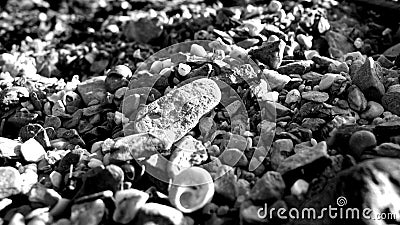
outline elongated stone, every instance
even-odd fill
[[[212,80],[207,78],[203,78],[194,81],[181,87],[171,91],[166,95],[144,107],[139,110],[135,122],[135,131],[138,133],[144,133],[159,129],[169,131],[175,135],[174,141],[181,139],[184,135],[197,125],[201,117],[217,105],[221,99],[221,92],[217,84]]]

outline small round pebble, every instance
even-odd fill
[[[377,142],[375,135],[372,132],[364,130],[360,130],[362,131],[358,131],[353,134],[352,135],[349,141],[349,148],[350,146],[349,153],[352,155],[357,158],[359,158],[365,150],[373,147],[376,146]]]

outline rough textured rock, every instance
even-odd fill
[[[142,225],[154,224],[165,225],[184,225],[186,224],[184,216],[180,211],[172,207],[167,206],[156,203],[146,203],[139,211],[133,224]]]
[[[253,52],[249,54],[252,54],[254,58],[267,65],[272,69],[276,69],[281,65],[284,51],[286,45],[284,41],[280,40],[278,41],[270,42],[266,43],[263,47],[253,51]]]
[[[102,102],[106,95],[106,91],[105,82],[106,77],[105,76],[102,76],[98,77],[92,78],[78,85],[77,90],[86,106],[87,105],[92,101],[95,100]]]
[[[145,192],[139,190],[133,189],[129,189],[125,190],[121,190],[117,192],[116,191],[115,198],[116,208],[113,214],[113,220],[118,223],[125,224],[129,223],[130,222],[134,219],[139,209],[145,204],[149,197],[149,194]]]
[[[201,116],[208,112],[218,104],[221,98],[221,92],[217,84],[213,81],[207,78],[203,78],[194,81],[177,89],[173,90],[166,95],[139,110],[136,119],[135,128],[138,133],[146,132],[158,129],[171,131],[175,136],[174,141],[181,139],[189,131],[196,126]]]
[[[322,141],[315,146],[311,148],[305,148],[304,151],[300,151],[282,161],[277,170],[279,173],[284,174],[288,172],[304,166],[322,158],[328,158],[327,150],[327,146],[325,141]]]
[[[251,190],[250,193],[250,197],[253,201],[260,202],[273,202],[273,201],[281,199],[282,196],[286,187],[282,177],[280,173],[273,171],[268,171],[268,172],[264,174],[261,178],[257,180],[254,186]]]
[[[380,102],[382,97],[385,93],[385,88],[381,81],[382,77],[382,70],[380,66],[371,58],[367,58],[365,62],[357,71],[352,79],[353,83],[359,87],[364,94],[367,99],[373,101]]]
[[[397,115],[400,115],[400,84],[395,84],[397,85],[390,86],[387,91],[382,98],[382,104],[384,108],[393,113]]]
[[[304,61],[300,61],[287,64],[283,66],[280,66],[277,70],[280,74],[284,74],[288,75],[293,74],[298,74],[302,75],[310,71],[312,67],[314,64],[314,62],[310,60],[302,60]]]
[[[16,194],[20,193],[22,187],[22,183],[23,181],[18,170],[12,167],[0,167],[0,178],[1,176],[0,183],[0,199],[2,199],[10,196]]]

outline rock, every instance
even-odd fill
[[[21,144],[17,141],[2,137],[0,137],[0,157],[4,157],[8,158],[9,157],[13,157],[17,156],[18,149]]]
[[[388,59],[385,55],[380,55],[378,59],[377,60],[378,63],[384,68],[390,69],[391,68],[394,66],[394,63]]]
[[[380,213],[380,215],[391,213],[396,213],[400,208],[398,203],[400,199],[398,187],[399,179],[397,175],[400,170],[400,159],[380,158],[377,159],[367,160],[340,172],[320,191],[314,194],[302,204],[299,211],[311,207],[317,212],[330,205],[336,205],[340,204],[344,212],[350,209],[354,212],[355,209],[361,213],[359,218],[353,218],[324,217],[316,223],[314,219],[297,218],[291,222],[294,225],[319,224],[323,223],[328,225],[339,224],[380,224],[378,223],[371,223],[372,219],[368,216],[377,216],[377,214],[368,214],[364,218],[361,214],[365,208],[371,209],[375,213]]]
[[[340,61],[324,56],[316,55],[311,58],[316,64],[326,68],[330,65],[332,64],[339,65],[340,63]]]
[[[184,136],[189,131],[196,126],[199,120],[204,114],[208,112],[218,104],[221,98],[221,92],[217,84],[213,81],[207,78],[203,78],[194,81],[179,88],[172,90],[166,95],[139,110],[136,118],[135,127],[136,131],[140,133],[151,131],[155,129],[160,129],[172,132],[175,136],[174,141],[178,140]]]
[[[174,208],[164,205],[156,203],[147,203],[140,208],[135,220],[134,219],[134,224],[141,225],[153,224],[166,225],[184,225],[186,224],[184,216],[180,211]]]
[[[261,203],[269,202],[273,202],[282,198],[284,191],[286,187],[285,183],[280,173],[273,171],[269,171],[262,176],[262,177],[257,180],[253,188],[251,189],[250,194],[250,199],[251,199],[256,202],[263,202]]]
[[[115,196],[115,200],[116,208],[113,214],[113,220],[118,223],[124,224],[128,224],[134,219],[140,208],[144,206],[149,197],[148,193],[139,190],[133,189],[129,189],[125,190],[121,190],[116,192]]]
[[[301,100],[301,96],[300,92],[296,89],[293,89],[289,91],[286,96],[285,101],[286,104],[290,104],[299,102]]]
[[[219,157],[222,163],[229,166],[233,167],[237,166],[238,167],[244,167],[248,165],[248,161],[246,157],[243,152],[238,149],[234,148],[230,148],[223,151],[221,155]]]
[[[359,158],[365,150],[370,149],[371,149],[376,146],[377,142],[375,136],[372,132],[364,130],[363,130],[353,133],[349,141],[350,152],[349,153],[354,156],[354,157]]]
[[[238,193],[237,179],[236,175],[235,175],[232,167],[226,165],[222,165],[215,169],[217,169],[214,179],[215,190],[216,194],[220,196],[225,200],[230,201],[228,202],[233,202],[236,200]]]
[[[129,80],[128,80],[132,75],[132,73],[128,66],[122,65],[117,65],[108,71],[106,75],[105,84],[106,90],[110,92],[110,93],[114,93],[119,89],[123,87],[128,86],[129,82]]]
[[[277,171],[283,175],[287,173],[296,169],[300,168],[317,161],[317,160],[325,158],[326,160],[328,157],[327,150],[327,146],[325,141],[321,141],[323,142],[319,142],[316,146],[306,149],[295,154],[283,160],[277,169]]]
[[[293,141],[290,139],[278,139],[280,140],[276,140],[273,144],[273,148],[276,148],[279,152],[283,152],[290,153],[293,151],[293,146],[294,148]]]
[[[400,158],[400,145],[392,143],[383,143],[376,147],[372,150],[372,154],[375,156],[384,157],[396,158]]]
[[[271,70],[264,69],[263,72],[263,73],[265,76],[272,91],[273,90],[278,90],[278,91],[284,88],[285,86],[291,79],[290,77],[286,75],[282,75],[275,71]]]
[[[49,137],[47,133],[48,129],[45,130],[42,125],[35,123],[29,123],[21,128],[19,131],[19,136],[22,142],[25,142],[32,138],[33,138],[37,141],[44,147],[48,147],[50,146]]]
[[[279,41],[269,42],[265,43],[265,45],[249,53],[254,57],[254,58],[261,62],[265,64],[271,69],[276,69],[281,65],[284,51],[286,44],[284,41],[280,40]]]
[[[365,110],[367,106],[367,101],[364,95],[358,87],[354,85],[353,85],[348,88],[348,96],[347,100],[350,108],[358,112],[361,112]]]
[[[10,196],[18,194],[21,192],[22,184],[23,181],[18,170],[12,167],[0,167],[0,177],[3,179],[0,179],[0,199],[6,198]]]
[[[384,108],[393,113],[397,115],[400,115],[400,84],[397,84],[390,86],[387,91],[382,98],[382,104]]]
[[[20,148],[21,153],[24,158],[27,162],[39,162],[46,154],[46,152],[41,144],[33,138],[30,138],[30,139],[23,143]]]
[[[300,34],[296,36],[297,40],[301,46],[302,46],[307,50],[312,48],[313,40],[313,36],[307,36],[303,34]]]
[[[71,215],[70,219],[72,223],[72,224],[89,225],[96,225],[100,224],[107,209],[106,208],[105,204],[102,199],[98,199],[93,201],[79,204],[76,204],[71,207]]]
[[[167,168],[168,175],[172,180],[177,175],[184,170],[193,166],[203,164],[208,158],[207,151],[203,144],[199,141],[195,139],[191,136],[184,136],[179,142],[175,144],[176,148],[173,152],[170,158],[170,163]]]
[[[61,195],[56,192],[55,190],[44,187],[42,184],[37,183],[32,187],[28,194],[29,200],[31,202],[40,203],[45,205],[46,206],[52,207],[56,205],[59,200],[61,199]]]
[[[302,99],[315,102],[322,103],[328,100],[329,98],[329,94],[325,92],[313,91],[302,92]]]
[[[269,222],[267,212],[262,212],[265,211],[261,206],[253,205],[250,201],[246,201],[240,205],[240,217],[241,221],[245,222],[245,224],[268,224]]]
[[[340,33],[333,31],[329,31],[325,33],[329,46],[332,48],[338,49],[339,50],[344,54],[351,52],[352,52],[355,50],[353,45],[347,38],[347,37]]]
[[[65,107],[67,113],[71,114],[73,113],[81,107],[82,101],[81,97],[76,92],[72,91],[67,91],[64,95],[62,100]]]
[[[190,54],[201,57],[207,57],[207,51],[200,45],[196,44],[192,44],[190,50]]]
[[[400,53],[400,43],[397,44],[389,48],[384,52],[383,51],[383,55],[390,58],[394,58],[398,56]]]
[[[293,184],[290,190],[292,195],[299,197],[300,197],[306,194],[308,190],[309,186],[309,183],[306,181],[302,179],[299,179]]]
[[[352,77],[353,84],[357,85],[364,94],[367,99],[373,101],[380,102],[382,98],[385,93],[385,89],[381,81],[382,77],[382,69],[377,63],[376,64],[372,58],[368,58],[362,66],[358,70],[355,74],[353,78]]]
[[[301,60],[303,61],[299,61],[287,64],[283,66],[281,66],[276,70],[281,74],[288,74],[286,75],[294,74],[298,74],[302,75],[310,71],[314,64],[315,63],[311,60]]]
[[[105,81],[106,77],[104,76],[98,76],[100,77],[95,77],[85,81],[79,84],[77,88],[77,91],[82,98],[83,101],[85,105],[87,105],[94,100],[96,100],[100,102],[104,102],[103,101],[106,96],[107,90],[106,92]]]
[[[169,161],[160,154],[170,154],[169,150],[172,144],[172,142],[167,138],[160,136],[161,135],[142,133],[144,134],[136,134],[127,136],[117,140],[112,148],[118,149],[125,152],[127,148],[131,155],[140,165],[144,165],[146,168],[146,172],[147,172],[158,179],[163,181],[168,182],[169,179],[167,171],[166,171]]]
[[[57,129],[61,127],[62,123],[60,118],[56,116],[46,116],[44,125],[43,126],[44,128],[49,127],[54,127],[52,128]]]
[[[84,180],[81,188],[76,195],[75,198],[77,198],[100,192],[109,190],[115,193],[121,186],[123,182],[124,174],[123,170],[119,167],[115,165],[109,165],[105,167],[107,168],[101,167],[96,167],[88,171],[84,176]]]
[[[136,21],[130,21],[126,26],[124,31],[123,32],[125,36],[128,40],[133,41],[133,40],[144,44],[156,39],[156,38],[160,37],[161,34],[163,30],[163,27],[161,23],[157,18],[153,18],[143,17]]]
[[[337,74],[329,73],[326,74],[322,77],[320,82],[319,85],[319,89],[322,91],[327,90],[331,87],[334,82],[336,78]]]
[[[376,102],[372,101],[368,101],[367,106],[367,107],[364,112],[361,113],[360,116],[363,119],[371,120],[378,117],[382,115],[384,111],[384,109],[382,105]]]
[[[282,7],[282,3],[278,1],[274,0],[273,0],[269,3],[268,8],[269,12],[273,13],[278,12],[280,11]]]

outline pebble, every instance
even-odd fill
[[[281,74],[288,74],[286,75],[294,74],[298,74],[302,75],[310,71],[314,63],[312,60],[301,60],[301,61],[290,63],[283,66],[281,66],[276,70]]]
[[[85,105],[88,105],[91,101],[96,100],[100,102],[102,102],[106,95],[107,91],[106,92],[105,80],[106,76],[98,76],[100,77],[95,77],[85,81],[85,82],[80,83],[77,88],[77,91],[82,98],[83,101]]]
[[[323,142],[319,142],[316,146],[309,148],[308,148],[303,151],[298,152],[295,154],[283,160],[277,169],[277,171],[283,175],[286,173],[302,167],[312,163],[322,158],[328,158],[327,149],[327,145],[325,141],[321,141]]]
[[[172,207],[164,205],[157,203],[146,203],[140,208],[134,221],[136,225],[159,224],[184,225],[186,224],[185,218],[182,212]]]
[[[234,202],[236,199],[238,195],[238,191],[237,176],[233,173],[233,168],[227,165],[222,165],[216,168],[215,177],[213,178],[214,182],[215,190],[216,195],[220,195],[221,197],[229,202]]]
[[[263,72],[267,80],[269,85],[272,90],[280,90],[284,88],[286,84],[290,82],[291,78],[289,76],[280,74],[275,71],[269,70],[264,69]]]
[[[249,162],[248,161],[243,152],[238,149],[234,148],[229,148],[231,149],[227,149],[222,152],[219,157],[222,163],[229,166],[234,167],[234,166],[239,167],[243,167],[247,166]]]
[[[288,104],[296,103],[300,101],[301,99],[301,94],[297,89],[293,89],[291,90],[286,94],[285,103]]]
[[[368,100],[373,101],[380,102],[382,98],[385,93],[385,89],[381,81],[382,77],[382,70],[378,64],[371,58],[368,58],[355,74],[352,80],[354,84],[358,86]]]
[[[203,46],[196,44],[192,44],[190,50],[190,54],[201,57],[207,57],[207,53]]]
[[[349,107],[354,110],[358,112],[360,112],[364,111],[367,107],[367,100],[364,95],[358,87],[354,85],[352,85],[352,86],[348,88],[348,95],[347,102],[349,103]]]
[[[262,177],[257,180],[254,186],[250,191],[250,197],[253,201],[258,202],[272,202],[281,199],[283,195],[284,191],[286,187],[285,183],[280,173],[273,171],[269,171],[262,176]]]
[[[190,73],[191,69],[192,68],[188,65],[183,63],[180,63],[178,67],[178,72],[181,76],[185,76]]]
[[[367,120],[371,120],[377,118],[383,114],[384,110],[383,106],[380,104],[376,102],[372,101],[368,101],[367,106],[365,111],[364,111],[360,114],[360,118],[367,119]]]
[[[321,103],[326,102],[329,98],[329,94],[325,92],[313,91],[306,91],[308,92],[303,92],[301,95],[303,100],[304,99],[310,101]]]
[[[377,143],[375,135],[372,132],[368,131],[362,130],[356,132],[352,134],[350,139],[349,142],[350,151],[349,153],[355,157],[358,158],[363,154],[363,152],[370,148],[371,148],[375,147]]]
[[[326,74],[322,77],[320,82],[319,85],[319,89],[322,91],[327,90],[331,87],[334,82],[336,78],[337,74],[328,73]]]
[[[3,199],[13,195],[19,194],[22,190],[23,181],[21,176],[17,169],[10,167],[6,166],[8,167],[0,167],[0,174],[2,178],[1,180],[0,178],[0,198]]]
[[[219,103],[221,96],[221,92],[217,84],[213,81],[207,78],[203,78],[194,81],[170,92],[166,95],[143,108],[139,110],[135,124],[135,128],[137,132],[145,132],[157,129],[161,129],[171,131],[175,136],[174,141],[178,140],[182,137],[197,124],[201,116],[208,112]],[[198,96],[203,98],[197,99],[192,96]],[[177,126],[171,126],[174,124],[180,124]]]
[[[397,115],[400,115],[399,99],[400,88],[400,84],[395,84],[397,85],[390,86],[387,91],[382,98],[382,104],[385,109]]]
[[[17,156],[18,151],[17,147],[21,146],[19,145],[21,144],[17,141],[2,137],[0,137],[0,156],[3,157],[13,157]]]
[[[139,19],[135,21],[129,21],[129,23],[127,23],[125,28],[123,32],[127,39],[131,41],[137,41],[144,44],[148,43],[158,38],[161,34],[163,30],[163,27],[161,23],[153,18],[144,17]]]
[[[27,162],[39,162],[46,154],[46,152],[41,144],[33,138],[30,138],[30,139],[23,143],[20,148],[21,153],[24,158]]]
[[[140,208],[144,206],[146,202],[149,198],[149,194],[145,192],[139,190],[133,189],[128,189],[126,190],[120,190],[115,193],[115,202],[116,208],[113,214],[113,221],[123,224],[128,224],[134,219],[138,212]]]
[[[98,199],[93,201],[79,204],[74,204],[71,208],[71,215],[70,220],[72,224],[80,224],[95,225],[100,224],[106,211],[106,206],[102,199]]]
[[[309,183],[306,181],[302,179],[299,179],[293,184],[290,190],[292,195],[299,197],[300,197],[306,194],[308,190],[309,186]]]
[[[272,42],[267,42],[264,46],[258,49],[251,51],[250,54],[256,59],[265,64],[271,69],[276,69],[281,65],[286,44],[286,43],[281,40],[276,41]]]

